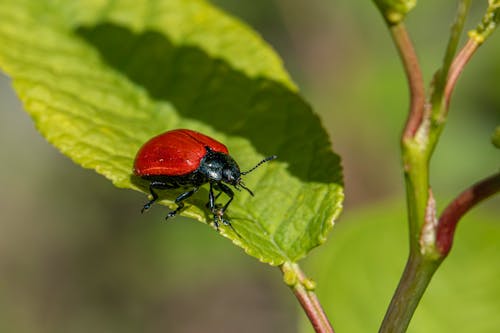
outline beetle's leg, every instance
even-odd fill
[[[156,189],[168,189],[175,188],[175,186],[170,185],[163,182],[157,181],[152,181],[149,186],[149,190],[153,198],[148,202],[145,204],[141,210],[141,213],[145,212],[144,211],[149,209],[152,205],[158,198],[158,194],[153,190]]]
[[[234,193],[229,187],[222,183],[218,183],[216,186],[220,191],[225,193],[230,198],[226,204],[221,208],[216,210],[217,215],[222,221],[225,225],[230,225],[230,222],[223,217],[225,213],[225,212],[232,201],[234,197]]]
[[[215,203],[215,209],[218,209],[220,212],[221,207],[222,209],[222,204],[218,203]],[[217,201],[217,200],[221,195],[224,192],[220,191],[215,197],[215,201]]]
[[[195,193],[198,191],[199,187],[195,187],[191,190],[183,193],[178,196],[174,201],[177,205],[176,209],[172,211],[167,214],[166,219],[173,217],[176,215],[183,209],[184,205],[183,201],[190,197]]]
[[[209,192],[209,201],[207,202],[206,207],[209,208],[212,214],[215,208],[215,203],[216,197],[214,197],[213,189],[213,185],[214,184],[210,183]]]
[[[228,195],[230,199],[229,200],[224,206],[221,211],[223,215],[227,209],[229,205],[232,201],[234,197],[234,192],[227,186],[225,184],[219,183],[218,185],[219,189],[227,195]]]
[[[213,214],[214,221],[214,225],[217,231],[219,231],[218,217],[217,212],[215,201],[218,197],[220,194],[215,197],[214,196],[213,190],[214,186],[213,183],[210,183],[209,194],[209,200],[207,204],[207,206]]]
[[[207,202],[206,207],[210,209],[212,212],[213,208],[217,208],[219,205],[221,208],[221,205],[215,203],[218,198],[219,198],[222,193],[221,191],[216,195],[214,197],[212,192],[213,201],[211,204],[210,199],[210,192],[209,195],[209,202]]]

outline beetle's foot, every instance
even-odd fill
[[[220,216],[219,211],[214,211],[213,214],[213,222],[215,227],[218,233],[219,231],[220,233],[220,227],[219,229],[220,223],[221,222],[223,222],[221,215]]]
[[[225,218],[224,217],[224,210],[221,208],[217,209],[214,209],[213,214],[214,220],[214,224],[218,232],[219,230],[219,223],[223,223],[222,224],[227,226],[231,226],[231,224],[229,220]]]
[[[165,220],[171,219],[171,218],[176,216],[178,212],[177,208],[176,210],[174,210],[168,213],[166,217],[165,215]]]
[[[174,217],[184,208],[184,205],[181,201],[179,204],[178,202],[176,209],[173,209],[175,210],[169,212],[165,218],[167,220]]]
[[[215,228],[217,232],[220,232],[219,224],[218,219],[214,217],[214,222],[213,220]]]
[[[153,199],[152,199],[145,204],[144,205],[141,210],[141,214],[150,209],[152,205],[156,202],[157,198],[153,197]]]
[[[148,203],[144,205],[141,210],[141,214],[150,209],[151,205],[152,204]]]

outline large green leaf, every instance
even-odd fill
[[[380,205],[345,217],[336,231],[331,242],[317,251],[308,270],[318,283],[317,293],[336,330],[340,332],[377,332],[403,270],[408,251],[407,230],[404,205]],[[421,301],[408,330],[409,333],[440,332],[468,332],[487,333],[497,331],[500,326],[500,285],[498,281],[500,274],[500,226],[498,216],[481,214],[470,212],[459,224],[453,246],[449,256],[437,271]],[[301,332],[311,332],[309,323],[304,319]]]
[[[342,179],[338,156],[332,152],[329,139],[318,118],[299,95],[295,86],[282,67],[281,61],[256,33],[243,24],[200,0],[156,0],[144,1],[122,0],[106,1],[26,0],[18,1],[0,0],[0,66],[13,80],[15,89],[38,129],[50,142],[81,166],[94,169],[118,186],[147,192],[146,183],[132,176],[132,166],[136,151],[147,139],[168,129],[189,128],[203,132],[227,144],[233,156],[245,170],[265,156],[277,153],[280,159],[267,164],[246,177],[245,182],[257,195],[253,198],[246,193],[238,193],[228,212],[234,227],[241,237],[228,228],[223,228],[222,233],[250,254],[265,262],[275,265],[300,259],[312,248],[323,242],[341,208],[342,195]],[[204,221],[211,221],[205,209],[207,189],[196,194],[183,214]],[[170,204],[177,193],[166,193],[164,203]],[[144,202],[137,202],[138,210]]]

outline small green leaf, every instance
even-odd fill
[[[375,207],[344,217],[330,242],[318,250],[313,257],[307,269],[316,280],[319,286],[316,291],[327,313],[339,332],[377,332],[403,270],[408,252],[408,241],[405,210],[404,205],[380,205]],[[500,317],[494,314],[500,313],[500,285],[497,280],[500,275],[500,253],[499,249],[500,225],[496,213],[484,214],[472,211],[460,222],[455,236],[453,248],[449,256],[435,274],[415,313],[408,330],[413,333],[428,332],[495,332],[500,326]],[[309,323],[304,321],[301,332],[311,332]]]
[[[399,23],[405,19],[406,15],[415,7],[417,0],[373,0],[379,9],[387,23],[391,25]]]
[[[500,126],[497,126],[492,136],[492,141],[493,145],[494,145],[498,148],[500,148]]]
[[[262,261],[274,265],[295,261],[305,256],[310,249],[324,242],[340,210],[343,197],[340,158],[332,152],[329,139],[318,118],[300,96],[278,57],[266,43],[251,29],[201,0],[111,1],[22,0],[18,1],[0,0],[0,67],[12,77],[15,89],[38,129],[50,142],[81,166],[93,169],[113,182],[116,186],[147,192],[147,184],[132,175],[133,160],[139,147],[150,138],[169,129],[188,128],[200,131],[225,143],[244,171],[266,156],[277,154],[279,159],[267,164],[246,177],[244,183],[256,193],[253,198],[244,192],[238,193],[228,212],[236,233],[227,227],[222,226],[222,234]],[[204,222],[212,220],[206,210],[207,189],[202,189],[190,200],[183,214]],[[165,203],[171,205],[177,193],[162,193]],[[146,198],[137,204],[138,213]]]

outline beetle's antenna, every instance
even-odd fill
[[[247,171],[243,172],[241,172],[241,175],[243,175],[247,174],[251,172],[264,163],[275,159],[278,157],[275,154],[264,159],[255,165],[254,167]],[[247,187],[241,186],[244,188],[251,193],[251,191],[246,188]]]

